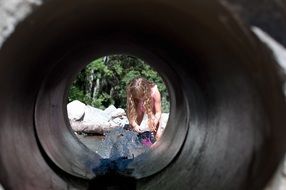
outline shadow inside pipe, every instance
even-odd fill
[[[118,174],[113,172],[110,173],[102,176],[98,176],[91,180],[89,186],[88,190],[98,189],[103,190],[135,190],[136,188],[136,182],[135,178],[124,176]]]

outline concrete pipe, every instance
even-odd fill
[[[219,190],[262,189],[268,182],[285,153],[286,109],[282,88],[282,81],[278,73],[276,63],[270,52],[251,31],[248,24],[240,19],[226,4],[218,1],[178,1],[146,0],[142,1],[124,0],[50,0],[31,8],[31,13],[19,22],[14,30],[5,41],[0,50],[0,71],[1,101],[0,164],[1,170],[0,181],[5,189],[168,189]],[[69,125],[65,106],[68,87],[77,73],[90,61],[101,56],[114,53],[123,53],[137,56],[145,60],[161,74],[168,87],[171,98],[171,114],[165,133],[158,143],[147,152],[131,160],[119,160],[113,170],[106,169],[102,158],[82,144],[73,134]]]

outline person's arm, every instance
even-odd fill
[[[136,121],[130,121],[130,124],[135,131],[140,132],[141,132],[140,127]]]
[[[158,124],[160,120],[161,116],[161,95],[156,86],[156,90],[154,94],[154,100],[155,112],[153,120],[154,124],[154,126],[155,128]]]

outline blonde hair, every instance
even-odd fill
[[[148,127],[153,131],[155,130],[151,119],[152,115],[152,104],[151,89],[155,84],[152,82],[142,77],[139,77],[132,80],[127,87],[127,114],[129,121],[137,121],[137,116],[138,118],[137,111],[138,105],[140,100],[143,100],[143,106],[148,117]]]

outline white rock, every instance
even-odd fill
[[[70,123],[73,130],[79,132],[94,133],[103,134],[103,133],[112,129],[119,126],[124,126],[124,124],[129,121],[128,120],[125,113],[123,109],[117,109],[113,106],[112,105],[110,106],[105,110],[104,111],[100,109],[87,105],[84,109],[84,114],[83,121],[79,122],[75,120],[70,120]],[[112,118],[113,115],[119,116],[121,117],[116,117],[119,119],[115,121]]]
[[[85,115],[83,119],[83,122],[87,124],[92,124],[101,126],[105,126],[109,125],[108,120],[109,120],[109,116],[102,110],[97,108],[95,108],[91,106],[86,106],[85,109]]]
[[[125,110],[121,108],[119,108],[115,110],[111,113],[111,117],[114,118],[126,116]]]
[[[119,117],[126,116],[125,110],[121,108],[119,108],[117,109],[114,105],[110,105],[109,107],[104,110],[104,112],[107,116],[108,114],[109,120],[115,119],[113,118]]]
[[[70,120],[77,121],[81,119],[85,113],[85,107],[87,106],[83,103],[77,100],[75,100],[73,101],[68,104],[67,105],[67,109],[68,117]]]
[[[109,131],[116,127],[124,127],[125,124],[129,124],[128,118],[127,118],[125,110],[121,108],[117,108],[112,105],[105,109],[104,111],[102,110],[88,105],[86,106],[82,103],[78,101],[74,101],[72,104],[68,105],[68,109],[71,114],[72,112],[72,108],[75,109],[75,112],[79,112],[79,107],[74,105],[80,105],[80,109],[85,111],[81,111],[77,116],[72,119],[69,116],[70,120],[71,126],[73,130],[78,132],[95,133],[102,134],[107,131]],[[169,113],[162,113],[160,123],[160,129],[164,130],[167,123],[169,117]],[[148,122],[148,118],[145,113],[142,123],[141,121],[140,129],[143,131],[149,131]],[[78,119],[83,117],[83,121],[78,121]],[[84,112],[84,117],[82,116]]]
[[[112,120],[110,120],[109,123],[111,128],[114,128],[120,126],[120,123],[118,123]]]
[[[110,114],[116,110],[116,107],[114,105],[110,105],[109,107],[104,110],[105,113],[109,115]]]
[[[70,121],[71,129],[72,127],[73,131],[80,132],[91,133],[100,134],[104,134],[104,132],[109,131],[114,128],[108,123],[104,124],[90,123],[88,123],[76,121]]]
[[[123,117],[117,117],[112,120],[115,124],[116,123],[117,126],[124,127],[125,124],[129,124],[129,122],[126,116],[121,116]]]

